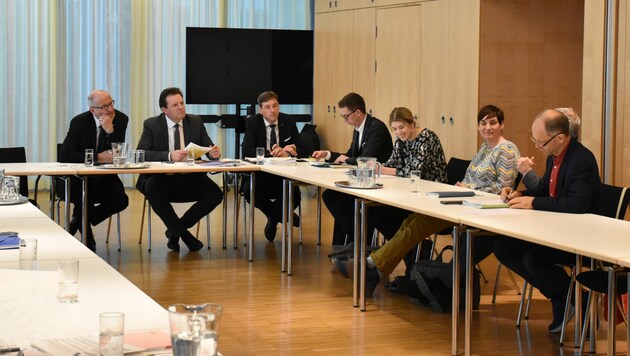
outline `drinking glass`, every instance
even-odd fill
[[[256,150],[256,158],[257,164],[262,165],[265,155],[265,148],[263,147],[257,147]]]
[[[145,151],[143,150],[133,150],[132,153],[132,163],[135,164],[140,165],[144,164],[145,158]]]
[[[78,301],[78,286],[79,264],[79,260],[61,260],[58,262],[59,282],[58,300],[63,303],[74,303]]]
[[[116,142],[118,143],[113,143],[111,144],[112,148],[113,159],[113,163],[115,167],[121,167],[125,165],[128,151],[129,144],[125,142]]]
[[[217,355],[219,330],[222,311],[222,306],[218,304],[206,303],[207,304],[194,305],[176,304],[169,307],[169,313],[170,329],[173,353],[175,355]]]
[[[3,184],[0,188],[1,192],[1,197],[2,201],[8,203],[13,202],[17,202],[20,197],[20,177],[14,176],[4,176],[3,180]]]
[[[99,314],[99,347],[100,355],[105,356],[122,356],[124,348],[124,313],[120,312],[105,312]]]
[[[32,261],[37,260],[37,239],[31,238],[24,238],[20,239],[19,246],[19,261]]]
[[[94,163],[94,150],[92,149],[85,149],[85,155],[84,162],[86,167],[93,167]]]
[[[195,164],[195,154],[193,149],[188,149],[187,151],[186,149],[187,155],[187,165],[192,166]]]
[[[416,193],[420,192],[421,172],[422,171],[416,170],[415,170],[410,171],[411,192]]]

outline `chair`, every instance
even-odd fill
[[[606,184],[602,184],[601,191],[598,196],[597,205],[595,211],[596,214],[622,220],[624,219],[630,200],[630,194],[627,187],[618,187]],[[590,289],[588,296],[587,303],[585,309],[589,310],[594,296],[594,292],[602,294],[603,290],[597,284],[597,278],[589,279],[585,278],[588,272],[581,273],[577,276],[577,280],[583,282],[584,286]],[[590,313],[587,313],[585,318],[580,341],[580,354],[582,354],[586,337],[587,327],[590,317]],[[627,268],[614,272],[615,279],[622,273],[626,274],[629,272]],[[609,296],[609,303],[617,301],[616,295]],[[608,272],[602,271],[602,278],[608,279]],[[594,345],[592,342],[590,350],[594,351]],[[623,307],[618,304],[616,305],[623,310]],[[595,277],[598,277],[598,273],[595,271]],[[603,264],[598,264],[603,268]],[[612,323],[614,326],[614,319]]]
[[[26,163],[26,151],[24,147],[11,147],[7,148],[0,148],[0,163]],[[20,176],[20,195],[27,197],[29,197],[28,176]],[[31,203],[39,208],[39,206],[36,201],[37,193],[37,187],[39,180],[40,176],[39,175],[36,181],[36,185],[34,199],[28,199]]]

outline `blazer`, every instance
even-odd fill
[[[592,152],[575,139],[571,139],[558,173],[556,189],[557,191],[556,198],[549,197],[549,179],[553,164],[553,156],[548,157],[546,163],[546,170],[538,185],[525,191],[525,195],[534,196],[533,205],[534,209],[540,210],[569,213],[585,213],[594,212],[597,206],[597,201],[601,185],[597,163]]]
[[[242,154],[243,158],[248,157],[256,157],[256,147],[267,147],[266,132],[266,128],[264,119],[260,113],[246,118],[246,129],[242,145]],[[295,144],[297,148],[298,156],[303,156],[305,155],[296,125],[293,119],[288,114],[280,113],[277,122],[279,133],[277,140],[280,147],[285,147],[286,145]],[[270,156],[270,152],[266,150],[266,156]],[[311,153],[306,153],[307,156]]]
[[[376,157],[378,162],[385,163],[391,155],[393,148],[392,138],[386,125],[380,120],[369,115],[367,115],[362,137],[359,145],[355,146],[355,139],[357,136],[353,134],[353,139],[349,149],[345,154],[348,158],[345,163],[356,165],[356,157]],[[336,160],[342,153],[331,152],[330,162]],[[357,151],[354,150],[355,147],[359,147]]]
[[[90,148],[96,150],[97,140],[97,126],[93,115],[89,110],[76,116],[71,120],[68,132],[63,142],[57,158],[59,162],[70,163],[84,163],[84,150]],[[111,142],[125,142],[125,135],[129,119],[127,115],[115,109],[115,116],[113,120],[114,130],[111,134],[107,134],[105,145],[103,151],[111,149]],[[100,152],[95,152],[95,155]]]
[[[166,121],[167,117],[163,114],[146,119],[143,124],[143,130],[138,144],[137,149],[145,151],[145,161],[168,161],[169,145],[168,127]],[[184,132],[184,146],[191,142],[207,147],[213,144],[200,117],[196,115],[187,114],[181,122]],[[142,173],[138,179],[136,186],[140,191],[143,191],[144,184],[148,176]],[[206,155],[211,159],[210,155]]]

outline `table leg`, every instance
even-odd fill
[[[88,208],[87,203],[88,195],[88,191],[87,187],[88,183],[88,176],[84,176],[79,178],[83,179],[82,180],[82,205],[83,203],[82,210],[83,210],[82,217],[82,241],[84,245],[87,245],[87,234],[89,222],[88,215]],[[68,219],[66,216],[66,220]]]
[[[223,223],[222,228],[222,248],[226,250],[227,232],[227,215],[228,193],[228,179],[227,172],[223,172],[222,176],[223,180],[223,205],[222,214],[223,212],[222,219]],[[207,247],[210,248],[210,246]]]
[[[608,336],[607,355],[616,355],[616,345],[615,340],[616,332],[615,313],[616,305],[615,307],[616,293],[616,273],[614,267],[608,267]]]
[[[474,233],[478,230],[467,229],[466,254],[466,281],[465,320],[465,343],[464,341],[465,355],[467,356],[471,355],[471,331],[472,313],[473,275],[473,245]]]
[[[249,231],[248,254],[250,262],[253,262],[254,246],[254,225],[255,217],[254,219],[255,193],[255,173],[251,171],[250,180],[250,211],[249,224],[250,226]]]
[[[288,179],[283,179],[282,201],[281,228],[281,239],[282,243],[281,252],[281,272],[287,272],[287,237],[286,232],[287,210],[288,188],[289,184]]]
[[[49,208],[50,216],[51,220],[56,221],[55,218],[55,211],[54,207],[55,195],[55,178],[54,176],[50,176],[50,188],[49,193],[50,191]]]
[[[574,319],[576,327],[574,329],[574,343],[575,347],[579,347],[580,340],[581,334],[581,327],[583,326],[582,319],[582,288],[580,283],[575,279],[575,293],[574,300],[575,314]],[[582,268],[582,256],[576,254],[575,277],[581,272]],[[570,299],[569,297],[568,303],[570,303]]]
[[[70,177],[67,177],[64,181],[66,196],[66,200],[64,206],[65,222],[64,222],[66,231],[67,230],[68,232],[70,228],[70,202],[71,190]]]
[[[287,256],[287,273],[290,277],[292,274],[292,254],[293,232],[293,211],[294,207],[293,205],[294,185],[292,180],[289,180],[288,185],[288,209],[285,210],[285,214],[287,238],[286,246]]]
[[[319,185],[317,188],[317,245],[320,246],[321,244],[321,188]]]
[[[239,174],[235,172],[234,177],[234,182],[235,184],[234,189],[233,222],[233,249],[237,249],[238,245],[238,224],[239,202],[239,194],[238,190],[239,184]]]
[[[597,342],[596,338],[597,328],[597,305],[591,300],[589,300],[589,304],[590,308],[588,311],[590,320],[589,328],[590,328],[589,334],[590,338],[590,347],[589,349],[590,353],[596,353],[596,348]],[[591,264],[590,269],[593,271],[597,269],[597,261],[593,258],[591,258]],[[589,294],[589,299],[597,298],[595,292],[591,291]],[[580,348],[583,349],[582,341],[582,337],[580,340]]]
[[[367,261],[366,251],[367,235],[367,203],[365,200],[361,200],[360,213],[361,212],[360,247],[359,258],[357,258],[355,254],[355,260],[360,266],[360,281],[359,285],[360,297],[360,311],[366,311],[366,283]],[[355,240],[355,246],[357,243]],[[357,264],[355,262],[355,267]]]
[[[453,284],[452,295],[452,346],[451,355],[457,355],[459,350],[458,345],[458,335],[459,313],[459,308],[460,302],[459,298],[460,294],[460,268],[461,262],[459,256],[459,239],[460,227],[456,225],[453,228],[452,236],[453,240],[453,265],[452,286]]]
[[[360,242],[359,225],[360,203],[360,199],[355,199],[354,206],[354,256],[355,262],[353,268],[353,306],[358,308],[359,304],[359,263],[360,259],[358,258],[359,254],[359,246]]]

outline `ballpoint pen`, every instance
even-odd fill
[[[0,354],[3,354],[15,352],[21,352],[21,348],[19,347],[11,347],[7,348],[0,348]]]

